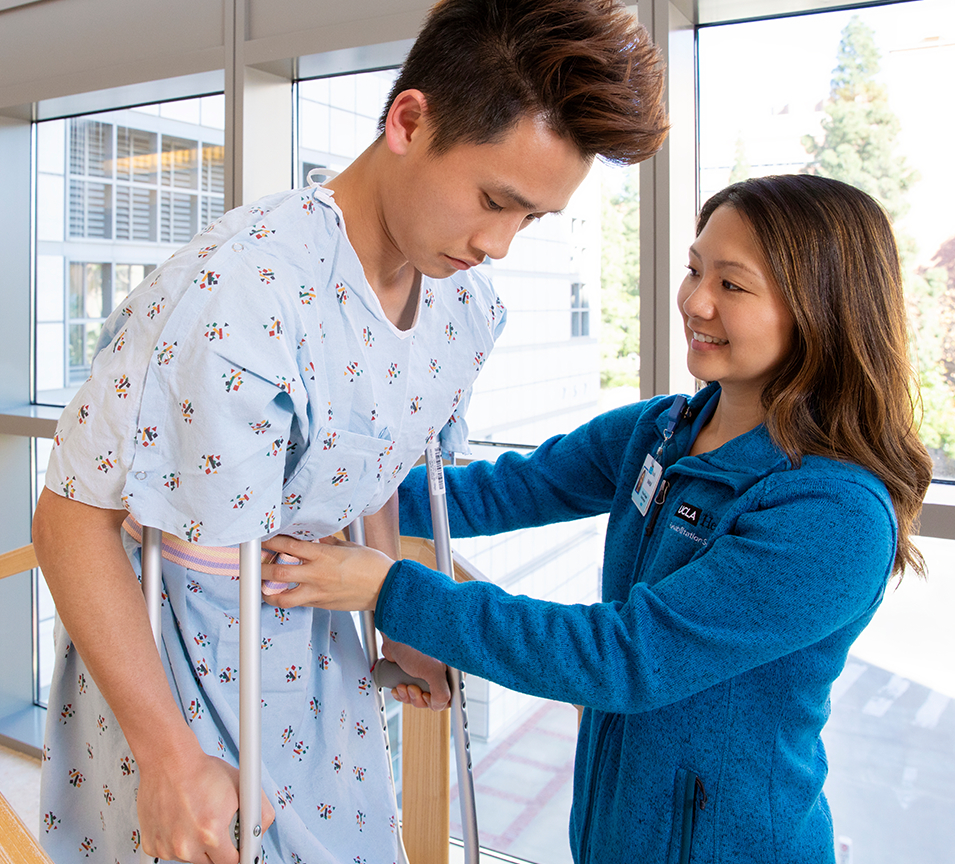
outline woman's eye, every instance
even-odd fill
[[[502,207],[489,197],[487,197],[487,205],[489,209],[495,212],[499,212],[503,210],[503,207]]]
[[[699,275],[697,270],[693,266],[688,264],[686,267],[689,276],[696,277]]]
[[[732,283],[727,280],[722,280],[722,285],[725,289],[729,291],[738,292],[743,290],[742,288]]]

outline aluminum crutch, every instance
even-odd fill
[[[161,655],[161,628],[162,560],[161,552],[162,534],[161,530],[143,525],[142,530],[141,559],[141,584],[144,595],[148,617],[154,640]],[[154,858],[141,851],[140,856],[141,864],[153,864]]]
[[[460,671],[449,667],[448,671],[451,688],[451,718],[455,749],[461,819],[464,838],[465,864],[478,864],[480,854],[476,807],[472,769],[464,677]],[[453,561],[443,466],[439,441],[435,438],[427,446],[425,452],[428,473],[429,495],[437,569],[454,580]]]
[[[261,657],[261,540],[254,540],[240,544],[240,621],[239,674],[240,693],[239,768],[239,811],[242,815],[237,827],[240,864],[258,864],[261,858]],[[160,642],[162,563],[161,549],[162,533],[159,529],[143,526],[142,559],[142,584],[151,626],[158,646]],[[155,860],[142,853],[143,863]]]
[[[382,688],[376,685],[374,689],[384,742],[389,778],[391,785],[395,810],[397,815],[397,797],[387,721],[386,707]],[[373,611],[361,611],[362,636],[369,670],[374,668],[379,659],[377,637]],[[349,525],[349,539],[356,544],[366,546],[363,518],[359,518]],[[400,864],[408,864],[407,854],[403,843],[401,827],[396,823],[396,834]]]

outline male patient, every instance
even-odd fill
[[[368,541],[393,557],[397,550],[395,489],[432,434],[452,447],[465,428],[457,421],[476,373],[475,354],[492,349],[504,311],[478,263],[505,255],[516,233],[543,215],[562,210],[596,158],[631,165],[656,153],[666,135],[662,64],[644,29],[614,0],[443,0],[432,9],[388,100],[375,142],[327,186],[283,192],[229,212],[148,277],[106,323],[89,380],[64,413],[33,524],[36,551],[60,614],[41,807],[53,826],[43,837],[54,861],[135,864],[141,851],[171,861],[237,863],[228,827],[237,807],[237,590],[226,574],[242,541],[284,533],[317,540],[365,513]],[[265,860],[389,864],[399,858],[385,752],[358,638],[348,614],[302,608],[263,617],[263,804]],[[156,651],[139,586],[139,524],[164,530],[162,653]],[[432,681],[431,708],[443,708],[449,697],[441,666],[400,646],[385,649],[411,673]]]

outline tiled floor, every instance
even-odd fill
[[[540,701],[536,709],[501,739],[473,746],[474,778],[481,845],[521,859],[548,864],[568,864],[571,860],[568,838],[568,820],[572,790],[573,765],[578,713],[569,704]],[[461,834],[456,785],[452,790],[452,834]]]
[[[40,764],[39,760],[0,746],[0,791],[9,802],[29,829],[37,837],[39,829],[39,784]]]

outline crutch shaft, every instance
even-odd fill
[[[470,748],[464,678],[459,670],[449,668],[449,677],[451,685],[451,719],[454,742],[460,807],[466,864],[478,864],[480,852]],[[439,442],[435,440],[429,443],[425,452],[428,473],[429,495],[437,568],[453,581],[454,575],[450,529],[443,469]]]
[[[373,611],[362,611],[360,615],[362,628],[362,637],[369,669],[373,670],[379,659],[374,615]],[[380,687],[375,685],[375,697],[378,710],[391,788],[395,791],[394,778],[392,770],[392,759],[384,695]],[[360,545],[366,545],[366,540],[363,518],[359,518],[349,525],[349,540]],[[397,839],[399,864],[408,864],[407,855],[403,842],[401,828],[397,829]],[[396,812],[397,810],[397,797],[394,798]]]
[[[143,526],[142,531],[141,564],[141,574],[142,588],[146,601],[147,613],[154,639],[159,647],[161,639],[162,548],[162,530],[153,527]]]
[[[141,561],[141,583],[146,605],[148,619],[157,648],[161,649],[161,609],[162,587],[162,533],[160,529],[143,525],[142,530]],[[140,856],[141,864],[153,864],[154,858],[141,851]]]
[[[378,658],[378,651],[376,630],[374,620],[374,612],[365,610],[360,613],[362,632],[362,637],[369,666],[369,669],[373,668]],[[358,518],[348,526],[349,540],[359,545],[366,545],[364,522],[363,518]]]
[[[239,757],[239,842],[240,864],[257,864],[261,856],[262,815],[261,800],[261,617],[261,540],[243,542],[240,547],[240,621],[239,676],[240,682]]]

